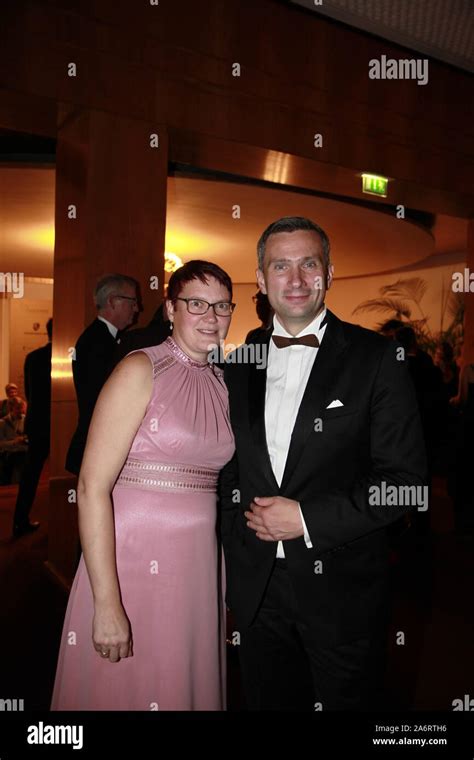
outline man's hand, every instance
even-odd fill
[[[265,541],[274,541],[294,539],[304,535],[298,502],[281,496],[273,497],[255,497],[250,506],[250,511],[244,513],[248,521],[247,526],[255,531],[258,538]]]

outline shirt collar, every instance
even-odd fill
[[[296,336],[291,336],[281,324],[278,319],[276,313],[273,318],[273,334],[288,337],[299,337],[308,334],[315,334],[317,337],[319,332],[321,323],[325,318],[327,311],[326,307],[324,305],[322,311],[315,317],[313,321],[300,331]]]
[[[99,315],[97,318],[105,323],[109,331],[114,338],[115,339],[117,335],[118,331],[118,328],[102,316]]]

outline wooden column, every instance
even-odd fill
[[[64,466],[67,451],[77,420],[77,407],[72,377],[71,354],[78,337],[95,316],[93,290],[97,279],[108,273],[117,272],[135,277],[140,284],[143,307],[137,326],[144,326],[151,318],[161,299],[164,279],[164,251],[168,154],[167,135],[163,126],[125,118],[99,111],[88,111],[61,104],[58,110],[58,127],[55,222],[54,303],[51,462],[48,567],[61,582],[69,586],[76,567],[78,547],[77,512],[75,498],[76,478],[68,474]],[[152,287],[157,276],[159,289]]]

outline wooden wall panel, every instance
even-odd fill
[[[98,0],[89,3],[43,2],[36,0],[6,2],[2,52],[6,87],[132,118],[158,121],[178,130],[193,130],[197,134],[278,151],[359,171],[377,171],[397,179],[450,193],[455,171],[459,190],[474,213],[472,181],[474,116],[472,76],[445,64],[431,61],[429,84],[421,87],[413,81],[374,81],[368,79],[368,61],[383,54],[398,57],[407,55],[405,49],[273,0],[240,0],[239,4],[210,0],[204,5],[187,0],[174,0],[156,7],[127,0]],[[65,74],[67,61],[78,63],[78,76],[74,81]],[[315,150],[313,143],[314,132],[323,133],[323,147]],[[241,63],[241,77],[232,77],[233,62]]]
[[[463,361],[466,363],[474,363],[474,219],[471,219],[468,226],[467,249],[467,256],[466,265],[472,278],[471,291],[465,293],[465,317],[464,324],[465,328]]]

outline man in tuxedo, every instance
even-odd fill
[[[79,474],[89,427],[96,401],[103,386],[113,368],[115,350],[119,331],[125,330],[133,322],[138,311],[137,290],[137,281],[130,277],[120,274],[106,275],[97,283],[94,294],[94,299],[97,309],[97,317],[83,332],[76,343],[72,363],[74,383],[77,397],[79,415],[77,427],[70,444],[66,460],[66,469],[73,474]]]
[[[54,321],[50,318],[46,325],[48,340],[47,344],[29,353],[26,357],[24,367],[24,379],[25,393],[28,403],[24,429],[28,439],[28,450],[25,463],[21,475],[13,522],[13,535],[16,537],[33,532],[39,527],[40,522],[29,522],[29,514],[35,498],[38,484],[44,464],[49,454],[50,448],[51,379],[52,330]]]
[[[222,538],[226,557],[227,601],[240,636],[239,651],[244,692],[249,709],[302,710],[360,710],[372,707],[382,673],[388,612],[388,564],[387,527],[414,506],[425,479],[425,454],[415,395],[400,346],[376,333],[340,320],[324,304],[333,276],[328,235],[317,225],[303,217],[286,217],[271,224],[259,239],[257,279],[261,291],[267,294],[275,315],[261,347],[266,353],[266,369],[256,365],[250,357],[263,354],[244,345],[226,360],[225,376],[229,391],[231,419],[236,441],[236,454],[221,474]],[[392,498],[386,499],[387,487],[393,486]]]

